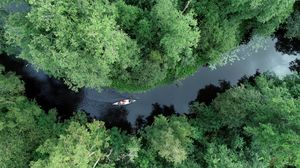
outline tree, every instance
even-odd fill
[[[18,49],[12,46],[6,44],[6,40],[4,36],[5,32],[5,27],[6,21],[9,15],[9,14],[13,13],[18,10],[19,10],[19,12],[23,13],[27,12],[28,8],[24,0],[2,0],[0,3],[0,54],[4,52],[8,53],[9,54],[14,54],[18,53]]]
[[[125,33],[118,29],[115,20],[117,14],[115,6],[111,4],[106,0],[91,2],[72,2],[64,0],[58,1],[49,1],[45,2],[39,1],[28,1],[31,8],[30,12],[26,15],[17,12],[9,16],[6,25],[5,33],[8,44],[19,46],[22,50],[20,57],[27,60],[36,65],[37,69],[41,69],[57,78],[63,78],[69,86],[75,89],[80,88],[85,86],[99,89],[111,85],[111,69],[125,69],[129,67],[135,67],[138,63],[138,56],[139,50],[135,42],[128,37]]]
[[[47,139],[57,135],[61,129],[60,124],[56,124],[56,117],[54,111],[51,111],[47,114],[43,111],[40,108],[36,103],[28,100],[24,95],[25,90],[23,83],[20,79],[11,72],[7,73],[4,72],[4,68],[0,65],[0,137],[0,167],[6,168],[17,167],[23,168],[29,166],[29,162],[35,159],[38,155],[34,150]]]
[[[225,64],[221,61],[226,59],[223,54],[230,51],[238,46],[243,41],[246,36],[258,34],[259,35],[267,36],[273,33],[285,19],[289,16],[293,9],[294,0],[289,1],[281,0],[272,1],[264,0],[257,1],[247,0],[226,0],[221,2],[216,0],[196,0],[189,6],[193,6],[198,19],[199,30],[206,35],[201,37],[197,49],[198,61],[213,64]]]
[[[126,162],[131,162],[137,157],[137,153],[139,150],[139,145],[138,141],[134,138],[130,138],[121,133],[117,130],[113,129],[110,131],[106,130],[103,122],[95,121],[91,123],[80,123],[75,121],[71,121],[65,133],[60,135],[58,139],[50,139],[46,141],[43,145],[38,148],[38,153],[39,151],[42,155],[38,161],[32,163],[32,168],[49,167],[78,167],[82,168],[86,167],[116,167],[116,162],[118,161],[123,164],[126,164]]]
[[[163,61],[165,62],[176,63],[180,61],[186,57],[192,57],[192,49],[197,46],[197,44],[199,37],[199,33],[196,20],[195,20],[192,11],[184,15],[176,8],[176,3],[172,0],[158,0],[150,12],[151,20],[156,20],[156,26],[154,28],[160,35],[159,47],[163,49],[162,51],[167,59]],[[170,69],[172,67],[169,65]]]
[[[258,164],[267,165],[270,167],[282,167],[290,165],[299,166],[299,127],[300,116],[299,109],[300,104],[299,99],[299,74],[289,75],[282,80],[273,75],[265,74],[255,78],[255,83],[250,83],[232,88],[221,94],[208,106],[196,103],[193,105],[191,110],[196,113],[195,117],[192,121],[192,125],[203,132],[205,138],[199,141],[207,150],[206,157],[206,163],[212,167],[224,167],[237,164],[241,167],[253,167]],[[211,141],[215,144],[211,147]],[[242,166],[241,163],[248,163]]]
[[[235,1],[231,0],[220,1],[196,0],[187,1],[177,0],[153,0],[149,1],[119,0],[107,0],[84,2],[71,2],[66,0],[50,1],[44,2],[40,1],[18,0],[28,4],[30,11],[22,11],[18,10],[5,14],[6,19],[1,32],[6,36],[2,40],[7,46],[3,48],[12,48],[21,52],[20,57],[35,65],[37,69],[41,69],[54,77],[61,78],[74,90],[83,87],[87,87],[99,89],[106,87],[110,87],[126,91],[141,91],[186,77],[197,71],[200,66],[207,65],[224,64],[228,61],[234,59],[230,54],[225,54],[233,49],[252,35],[270,35],[289,15],[292,11],[294,0],[289,1],[279,0],[272,2],[265,0],[256,1],[246,0]],[[13,53],[18,55],[18,51]]]
[[[218,167],[230,168],[239,167],[237,168],[257,167],[268,167],[268,165],[260,161],[259,160],[258,158],[253,158],[258,160],[256,160],[254,165],[251,165],[243,156],[243,154],[240,154],[233,150],[229,149],[228,148],[226,145],[221,145],[212,143],[208,145],[208,148],[206,153],[204,157],[206,161],[208,166],[206,167],[211,168],[220,168]]]
[[[113,163],[105,163],[106,158],[110,156],[110,153],[108,149],[108,142],[109,140],[108,135],[104,127],[103,123],[96,122],[87,126],[88,127],[83,127],[78,123],[72,122],[68,128],[66,135],[60,135],[59,139],[55,140],[47,140],[43,146],[39,147],[38,151],[48,158],[40,159],[32,164],[32,167],[36,168],[41,167],[95,167],[101,165],[104,167],[113,167]]]
[[[284,78],[284,82],[286,86],[289,90],[289,92],[294,98],[295,99],[299,99],[300,97],[300,76],[296,74],[292,75],[289,75]]]
[[[299,25],[300,17],[300,4],[299,2],[295,2],[294,7],[294,11],[288,18],[285,23],[281,25],[280,29],[277,32],[276,30],[275,36],[277,39],[276,46],[276,50],[277,50],[286,54],[291,55],[295,55],[300,52],[300,48],[298,44],[299,44],[300,38],[300,23]]]
[[[291,62],[290,63],[290,67],[289,68],[290,70],[295,72],[300,73],[300,59],[297,59]]]
[[[300,39],[300,23],[299,25],[300,17],[300,3],[298,2],[296,2],[294,6],[294,11],[289,17],[287,20],[287,22],[285,27],[287,30],[286,34],[284,35],[288,38],[293,38]]]
[[[152,151],[156,153],[161,157],[165,159],[169,162],[176,164],[180,163],[185,160],[186,160],[189,153],[189,148],[192,144],[192,139],[195,135],[194,133],[194,129],[187,121],[186,117],[172,117],[168,119],[162,116],[158,116],[160,117],[155,118],[153,125],[146,127],[142,135],[147,141],[147,147],[150,152]]]
[[[147,10],[143,10],[134,6],[125,4],[121,1],[116,2],[120,14],[117,20],[119,25],[133,38],[135,38],[142,51],[140,54],[143,56],[141,60],[140,65],[131,69],[132,73],[126,74],[126,73],[121,77],[116,79],[113,85],[113,87],[130,90],[131,91],[140,88],[143,90],[186,76],[186,74],[182,74],[186,66],[194,65],[193,50],[197,45],[200,33],[197,27],[197,23],[194,17],[194,13],[190,12],[183,14],[178,8],[177,0],[158,0],[153,3],[149,1],[152,5],[147,6]],[[115,70],[115,74],[119,74],[120,70]],[[139,2],[137,4],[143,4],[145,3]]]
[[[22,49],[20,57],[27,60],[32,63],[38,68],[57,78],[63,78],[68,85],[73,89],[77,89],[85,86],[100,89],[104,87],[114,87],[125,89],[128,87],[140,85],[146,89],[164,81],[168,72],[174,72],[169,68],[174,69],[173,65],[182,62],[184,56],[185,61],[192,57],[192,48],[196,46],[199,35],[192,13],[184,15],[176,9],[176,2],[172,0],[158,2],[153,7],[150,13],[136,7],[127,5],[121,1],[111,3],[106,0],[98,1],[92,4],[87,2],[71,2],[63,0],[53,2],[29,1],[31,9],[26,16],[17,12],[9,15],[5,27],[5,34],[7,45],[18,47]],[[149,32],[143,32],[143,25],[146,23],[157,25],[151,27]],[[157,75],[153,73],[147,73],[157,68],[163,70],[162,75]],[[144,33],[150,32],[157,33],[146,37]],[[145,78],[141,77],[140,73],[152,75]],[[150,56],[154,51],[158,51],[155,58]],[[119,29],[117,22],[124,30]],[[130,38],[130,36],[136,39],[136,41]],[[140,55],[140,49],[144,50]],[[159,61],[163,57],[163,62]],[[138,30],[135,29],[137,24]],[[163,63],[168,65],[161,65]],[[124,87],[120,86],[122,83]],[[124,33],[126,31],[128,35]]]
[[[299,148],[299,139],[300,137],[298,133],[290,128],[284,131],[279,130],[277,125],[277,127],[271,124],[261,124],[256,127],[245,127],[246,132],[252,136],[253,140],[251,144],[252,150],[257,152],[262,158],[262,160],[268,162],[270,167],[283,167],[289,165],[295,165],[297,168],[300,164],[300,160],[299,159],[300,155]]]

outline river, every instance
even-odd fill
[[[84,111],[90,115],[90,117],[103,120],[111,126],[126,127],[130,127],[130,124],[134,124],[139,115],[146,117],[150,115],[153,109],[153,104],[157,103],[161,105],[172,106],[177,113],[187,113],[190,102],[197,98],[198,90],[210,84],[218,84],[220,79],[228,81],[234,86],[240,78],[245,75],[252,75],[258,70],[261,72],[271,71],[280,76],[291,73],[288,67],[290,62],[300,57],[300,55],[287,55],[276,51],[275,48],[276,39],[269,38],[264,40],[262,47],[254,51],[253,46],[247,45],[241,45],[236,52],[236,56],[242,59],[236,62],[212,69],[205,67],[201,68],[193,75],[179,82],[172,84],[160,87],[141,93],[123,93],[110,89],[105,89],[101,92],[85,88],[76,93],[70,90],[60,81],[52,78],[46,75],[42,72],[36,72],[32,66],[26,62],[3,56],[0,57],[0,63],[4,65],[7,70],[14,71],[25,81],[26,93],[28,98],[35,99],[40,106],[45,110],[53,108],[57,108],[59,115],[63,118],[68,118],[75,111]],[[122,108],[112,106],[112,103],[123,98],[129,98],[129,96],[138,100],[134,103]]]

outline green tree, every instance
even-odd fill
[[[155,25],[154,29],[160,34],[159,47],[163,49],[163,53],[165,54],[164,58],[167,58],[163,61],[168,62],[173,64],[179,62],[185,57],[192,57],[192,49],[197,46],[197,44],[199,37],[199,32],[197,27],[197,23],[192,12],[183,15],[182,12],[177,9],[177,5],[174,0],[158,0],[150,12],[151,20],[154,20]],[[173,68],[170,64],[168,68]]]
[[[0,137],[0,167],[7,168],[15,167],[19,168],[29,167],[29,162],[34,159],[36,159],[38,155],[34,150],[47,139],[51,138],[61,131],[60,125],[56,123],[56,117],[53,111],[48,114],[41,110],[39,106],[34,102],[28,100],[24,95],[25,90],[23,83],[14,73],[4,73],[4,68],[0,65]]]
[[[221,55],[233,49],[239,45],[245,37],[256,34],[266,36],[272,34],[279,26],[290,14],[293,8],[294,0],[289,1],[281,0],[270,1],[268,0],[226,0],[221,2],[216,0],[196,0],[191,3],[191,9],[194,9],[198,19],[198,25],[201,32],[206,35],[201,36],[199,44],[197,48],[198,61],[213,64],[220,63],[220,60],[227,60],[220,58],[227,55]]]
[[[87,87],[100,89],[104,87],[111,87],[127,91],[145,90],[163,84],[186,77],[194,72],[201,66],[207,64],[224,64],[227,60],[231,60],[230,54],[224,54],[237,47],[249,35],[269,35],[291,14],[294,1],[276,0],[277,1],[259,0],[255,1],[249,0],[226,0],[221,2],[216,0],[193,0],[189,1],[175,0],[153,0],[149,1],[121,0],[106,0],[86,2],[61,0],[41,1],[19,0],[30,5],[30,12],[20,14],[20,11],[9,12],[9,15],[5,22],[5,26],[0,31],[6,36],[0,40],[8,48],[21,49],[20,57],[32,63],[38,68],[57,78],[62,78],[71,88],[76,89],[83,87]]]
[[[58,139],[50,139],[46,141],[43,145],[38,148],[38,152],[40,152],[43,156],[37,161],[32,163],[32,167],[35,168],[50,167],[48,168],[65,167],[78,167],[82,168],[95,167],[116,167],[117,160],[123,164],[126,164],[126,162],[132,162],[137,157],[137,153],[139,150],[139,144],[137,139],[128,137],[118,131],[114,129],[108,131],[105,127],[103,122],[95,121],[91,123],[80,123],[75,121],[71,121],[65,133],[61,134]]]
[[[20,57],[27,60],[54,77],[63,78],[68,85],[73,89],[77,89],[85,86],[100,89],[104,87],[114,87],[125,90],[129,88],[143,89],[152,87],[160,83],[164,83],[167,79],[173,76],[171,80],[177,79],[175,70],[183,66],[191,64],[193,59],[193,54],[192,50],[196,47],[199,36],[199,32],[192,11],[184,14],[177,9],[177,2],[173,0],[163,1],[157,1],[150,11],[144,11],[140,8],[126,4],[121,0],[111,3],[106,0],[98,1],[92,4],[88,2],[71,2],[64,0],[58,1],[27,1],[31,8],[30,12],[24,15],[17,12],[10,14],[5,25],[5,31],[6,43],[11,46],[18,47],[22,49]],[[149,70],[151,75],[144,77],[139,74],[149,74]],[[157,51],[156,57],[152,57],[154,51]],[[154,72],[151,72],[155,69],[159,69]]]
[[[247,84],[230,89],[224,93],[220,94],[209,106],[194,104],[191,110],[196,113],[196,118],[192,120],[193,126],[203,131],[205,138],[200,141],[210,152],[206,159],[206,163],[215,165],[211,167],[217,167],[223,164],[228,166],[234,164],[239,164],[247,162],[248,166],[243,167],[252,167],[256,164],[263,165],[267,165],[271,167],[283,167],[289,165],[299,166],[299,146],[300,142],[299,137],[300,119],[299,106],[300,108],[299,93],[299,75],[296,74],[290,75],[281,80],[275,76],[267,74],[256,78],[254,85]],[[231,159],[227,161],[220,158],[226,158],[219,156],[214,153],[223,153]],[[225,145],[228,147],[209,147],[211,140],[217,145]],[[233,151],[228,153],[226,150]],[[246,160],[241,163],[240,160]]]
[[[217,168],[221,167],[226,168],[235,168],[233,167],[240,168],[245,168],[249,166],[248,164],[247,166],[247,161],[243,160],[235,151],[232,151],[229,149],[224,145],[209,144],[208,147],[207,151],[204,157],[207,163],[208,167],[209,168]]]
[[[135,38],[142,51],[141,54],[143,56],[139,65],[131,69],[132,73],[128,74],[125,74],[126,77],[116,79],[113,87],[124,89],[131,87],[132,88],[140,88],[143,90],[153,87],[157,85],[172,81],[176,79],[184,77],[187,74],[182,73],[186,66],[194,65],[193,50],[197,46],[200,35],[194,13],[193,12],[183,13],[178,8],[177,0],[157,0],[149,9],[145,10],[131,5],[126,5],[123,1],[118,1],[117,4],[118,10],[120,14],[117,20],[119,25],[133,38]],[[120,74],[119,69],[113,74]]]
[[[286,25],[287,31],[286,36],[289,38],[296,38],[300,39],[300,23],[299,25],[300,19],[300,11],[296,11],[292,16],[290,16],[287,22],[287,27]]]
[[[117,14],[115,6],[111,4],[106,0],[96,1],[91,2],[85,1],[74,1],[60,0],[58,1],[27,1],[31,7],[30,12],[26,15],[18,13],[10,15],[5,26],[5,33],[8,44],[19,46],[22,50],[20,57],[27,60],[36,65],[36,67],[58,78],[62,78],[74,89],[80,88],[85,86],[99,89],[103,87],[110,86],[112,77],[110,73],[111,69],[125,69],[129,67],[135,67],[138,63],[138,56],[139,50],[135,42],[128,37],[125,33],[120,30],[116,24],[115,19]]]
[[[146,127],[142,136],[147,142],[147,147],[150,152],[152,151],[157,154],[161,157],[172,163],[177,164],[187,159],[192,143],[192,139],[195,135],[194,128],[190,125],[185,117],[172,117],[168,119],[162,116],[159,116],[155,118],[153,125]]]
[[[10,45],[7,45],[6,40],[4,36],[5,32],[5,28],[4,28],[7,18],[9,15],[9,14],[13,13],[17,10],[18,10],[23,13],[24,13],[27,11],[27,7],[25,1],[23,0],[2,0],[0,3],[0,54],[4,52],[10,54],[16,54],[18,53],[18,49]]]
[[[294,11],[289,17],[286,22],[287,23],[283,25],[282,28],[286,29],[285,37],[292,39],[294,38],[296,39],[300,39],[300,23],[299,25],[300,17],[300,3],[298,2],[297,1],[294,5]]]

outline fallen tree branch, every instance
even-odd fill
[[[182,12],[183,14],[189,6],[191,1],[189,0],[185,6]]]

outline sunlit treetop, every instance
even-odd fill
[[[224,60],[230,60],[229,55],[222,55],[236,47],[248,36],[257,34],[265,36],[273,33],[288,16],[292,12],[294,1],[277,0],[272,2],[267,0],[245,1],[235,1],[231,0],[219,1],[215,0],[189,1],[167,0],[136,1],[132,0],[116,0],[112,1],[106,0],[73,1],[63,0],[51,0],[47,1],[37,0],[18,1],[27,4],[27,11],[17,10],[9,12],[9,15],[5,14],[5,24],[0,29],[5,38],[0,38],[0,45],[5,44],[0,50],[7,48],[12,48],[17,50],[16,54],[33,64],[37,68],[57,78],[62,78],[73,89],[85,87],[101,89],[107,87],[128,91],[137,91],[144,90],[189,76],[201,66],[207,64],[222,64]],[[3,1],[2,7],[13,6],[11,2]]]
[[[135,42],[119,29],[115,22],[116,12],[116,8],[106,0],[96,1],[69,1],[65,0],[53,1],[33,1],[27,1],[31,7],[30,12],[26,15],[18,13],[11,15],[8,19],[6,27],[6,36],[9,43],[19,46],[23,49],[20,57],[29,61],[37,67],[58,78],[63,78],[71,86],[78,88],[85,86],[88,87],[99,88],[110,85],[111,81],[110,70],[116,68],[123,68],[135,66],[138,62],[137,58],[139,51]]]

